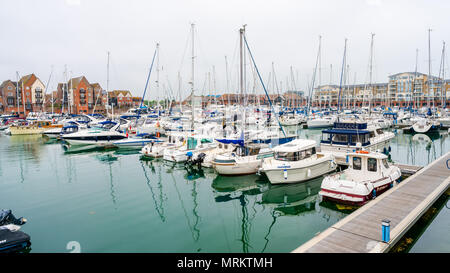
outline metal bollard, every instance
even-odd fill
[[[388,242],[390,241],[390,220],[385,220],[387,219],[383,220],[382,221],[382,241],[387,243]]]

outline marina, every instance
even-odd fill
[[[205,254],[227,254],[221,257],[221,270],[240,268],[245,260],[252,269],[274,269],[282,263],[269,256],[260,258],[232,257],[236,254],[263,253],[286,253],[298,266],[300,253],[385,253],[450,252],[450,81],[445,39],[449,31],[443,13],[450,5],[443,2],[441,8],[416,1],[406,13],[402,4],[379,0],[353,1],[277,1],[273,3],[250,0],[246,3],[195,1],[179,1],[175,4],[162,1],[109,2],[77,0],[47,1],[2,3],[4,10],[22,10],[0,17],[5,43],[1,43],[0,88],[0,253],[177,253],[177,262],[156,260],[167,268],[182,270],[218,268],[220,262],[206,259]],[[417,21],[419,14],[432,14]]]

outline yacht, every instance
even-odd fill
[[[236,140],[226,141],[222,140],[222,144],[223,143],[235,145],[233,151],[228,153],[217,155],[214,159],[212,163],[213,167],[219,174],[224,175],[240,175],[253,174],[257,173],[262,164],[263,158],[273,157],[273,152],[267,144],[244,144],[244,140]]]
[[[381,128],[374,126],[367,126],[367,122],[355,121],[343,121],[334,123],[333,128],[324,130],[323,129],[320,146],[321,152],[326,153],[332,153],[335,157],[335,161],[340,165],[348,165],[346,158],[346,154],[352,152],[364,149],[372,151],[380,150],[387,154],[390,148],[390,142],[396,135],[392,132],[383,131]]]
[[[80,130],[76,132],[62,135],[61,138],[71,145],[84,145],[107,146],[113,146],[113,142],[123,139],[127,138],[126,134],[119,130],[120,123],[115,122],[111,121],[101,121],[98,125],[88,129],[84,130]]]
[[[293,126],[298,125],[301,123],[305,121],[303,117],[299,116],[291,115],[284,115],[279,118],[279,120],[281,125],[286,126]]]
[[[403,132],[408,133],[414,134],[416,133],[425,134],[430,133],[430,134],[434,133],[439,132],[439,131],[441,127],[441,123],[435,120],[431,120],[424,118],[423,118],[415,122],[411,127],[405,128],[404,127]]]
[[[48,120],[29,120],[26,125],[13,125],[9,127],[10,133],[12,135],[23,135],[38,134],[42,134],[43,132],[52,128],[60,128],[63,126],[60,124],[52,124],[52,122]]]
[[[322,117],[319,117],[307,120],[307,128],[311,129],[316,128],[327,128],[332,127],[335,121],[336,121],[336,117],[334,116],[326,116]]]
[[[201,167],[210,168],[214,167],[213,166],[213,162],[216,156],[219,155],[229,152],[230,152],[234,149],[233,145],[229,144],[222,143],[216,140],[217,144],[215,148],[211,149],[191,152],[188,156],[188,158],[187,162],[192,165],[195,164],[200,164]]]
[[[204,136],[196,136],[189,136],[184,144],[180,147],[172,149],[168,149],[164,150],[163,155],[163,159],[168,161],[175,162],[187,162],[188,156],[192,156],[194,152],[203,152],[214,149],[218,145],[209,138]]]
[[[163,157],[164,151],[167,149],[172,149],[180,147],[185,143],[185,137],[186,137],[185,133],[177,132],[171,132],[168,136],[166,141],[162,142],[151,142],[142,148],[140,153],[146,158],[156,158]]]
[[[158,137],[152,134],[144,133],[138,133],[138,134],[116,141],[115,140],[112,144],[120,148],[133,149],[141,149],[145,146],[150,143],[161,143],[165,141],[163,140],[162,140]]]
[[[319,194],[324,200],[329,200],[341,203],[356,205],[362,205],[392,187],[397,180],[401,177],[401,172],[399,168],[388,163],[387,156],[381,153],[371,152],[363,150],[353,153],[349,153],[347,156],[350,163],[348,169],[338,173],[324,177]]]
[[[294,183],[309,180],[333,171],[336,169],[337,165],[334,161],[334,156],[331,154],[316,153],[316,140],[297,139],[287,143],[273,148],[274,156],[273,158],[265,159],[260,170],[265,173],[272,184],[279,184]]]

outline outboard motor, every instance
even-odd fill
[[[27,234],[19,230],[21,225],[25,224],[27,220],[25,218],[21,217],[17,219],[12,213],[11,210],[2,209],[0,212],[0,252],[12,252],[19,251],[30,245],[30,236]]]
[[[187,161],[184,163],[191,165],[191,166],[196,165],[200,170],[201,166],[201,163],[203,163],[204,159],[207,156],[205,155],[207,154],[203,153],[198,154],[196,158],[193,158],[193,153],[189,151],[186,155],[188,156]]]

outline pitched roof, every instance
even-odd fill
[[[87,83],[88,85],[89,83],[85,77],[83,76],[78,76],[80,77],[70,79],[67,84],[68,84],[70,90],[71,88],[72,90],[72,86],[74,87],[73,89],[76,89],[81,81],[84,79]]]
[[[30,75],[26,75],[22,77],[19,81],[20,85],[21,84],[23,83],[25,85],[27,84],[32,85],[37,78],[34,74],[28,74]]]

